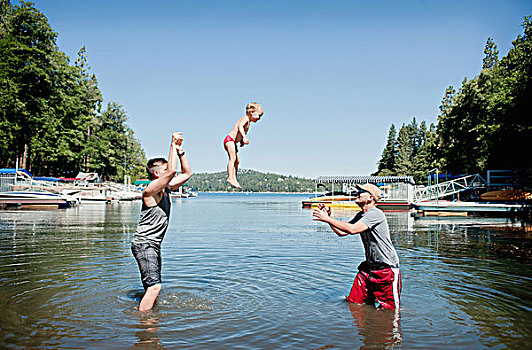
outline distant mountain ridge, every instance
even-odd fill
[[[226,171],[211,173],[195,173],[191,179],[187,183],[188,187],[196,191],[220,191],[237,192],[241,191],[258,192],[306,192],[313,191],[315,187],[314,180],[286,175],[267,173],[246,169],[238,170],[238,180],[242,187],[242,190],[236,189],[226,183],[227,175]]]

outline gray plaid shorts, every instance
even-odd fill
[[[142,282],[145,289],[154,285],[162,283],[161,276],[161,269],[162,263],[161,259],[160,246],[156,244],[147,242],[145,243],[132,243],[131,246],[132,253],[137,261],[141,275]]]

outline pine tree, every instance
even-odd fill
[[[484,51],[485,56],[483,59],[483,69],[490,69],[499,63],[498,54],[499,52],[495,43],[494,42],[492,37],[488,37],[486,45]]]
[[[411,138],[410,127],[403,124],[398,134],[397,147],[396,169],[395,173],[400,176],[405,175],[410,175],[412,150],[412,145]]]
[[[432,123],[427,131],[425,120],[420,124],[419,133],[420,146],[412,162],[412,173],[417,184],[425,184],[427,181],[427,177],[428,171],[434,168],[435,158],[434,156],[435,152],[435,129]]]
[[[396,127],[392,124],[389,130],[387,142],[385,147],[382,153],[381,158],[378,163],[378,167],[377,171],[374,175],[382,176],[393,175],[395,171],[395,165],[397,153],[396,148],[397,144],[396,135]]]

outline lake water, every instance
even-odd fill
[[[112,348],[275,349],[344,349],[365,348],[446,349],[450,347],[473,349],[528,348],[532,339],[532,263],[521,252],[530,249],[531,233],[528,228],[507,219],[435,218],[414,219],[409,213],[386,213],[401,262],[403,284],[401,309],[397,311],[379,310],[367,305],[349,305],[344,299],[350,288],[358,265],[365,257],[359,236],[339,238],[325,224],[311,221],[311,210],[301,208],[302,195],[248,194],[201,194],[194,199],[174,199],[170,225],[163,244],[163,289],[154,310],[143,314],[135,310],[143,292],[136,263],[130,252],[130,243],[138,221],[140,202],[104,205],[83,205],[77,208],[51,211],[0,211],[0,348]],[[348,211],[334,211],[333,216],[347,220],[355,214]]]

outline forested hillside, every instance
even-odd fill
[[[188,186],[198,191],[227,191],[273,192],[312,192],[315,188],[314,181],[309,179],[295,177],[269,173],[264,173],[252,170],[239,170],[238,179],[243,188],[242,190],[235,189],[226,182],[227,176],[227,172],[207,173],[200,173],[194,174],[192,178],[188,181]]]

